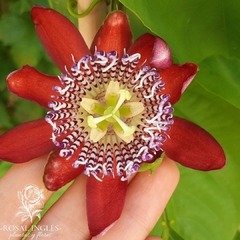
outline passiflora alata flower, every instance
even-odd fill
[[[44,75],[28,65],[8,75],[7,82],[9,90],[19,96],[35,102],[48,109],[45,119],[40,119],[25,123],[7,132],[0,137],[0,158],[13,163],[22,163],[44,154],[50,153],[45,169],[43,180],[47,189],[54,191],[65,185],[82,173],[88,176],[86,189],[87,195],[87,214],[91,236],[97,235],[119,218],[124,204],[128,180],[131,175],[139,170],[141,164],[153,162],[163,154],[185,166],[195,169],[207,171],[223,167],[225,163],[225,156],[221,147],[213,137],[203,129],[191,122],[173,115],[173,109],[172,105],[178,101],[181,95],[198,71],[198,67],[192,63],[187,63],[180,65],[173,64],[169,47],[161,38],[148,34],[143,34],[132,44],[132,36],[127,17],[123,12],[117,11],[109,14],[93,41],[91,48],[88,48],[77,28],[67,19],[59,13],[51,9],[35,6],[32,10],[31,14],[38,36],[47,52],[62,73],[59,77]]]

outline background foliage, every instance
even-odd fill
[[[197,76],[183,95],[181,100],[175,106],[175,114],[186,118],[198,124],[207,130],[220,142],[224,149],[227,157],[227,164],[224,169],[207,173],[184,168],[179,166],[181,173],[181,180],[163,216],[151,234],[164,235],[164,239],[207,240],[240,240],[240,150],[239,146],[240,140],[240,37],[240,1],[232,0],[186,0],[182,1],[166,0],[120,0],[127,7],[135,37],[146,31],[151,31],[167,41],[172,51],[175,62],[180,63],[192,61],[199,65],[200,70]],[[0,63],[0,134],[16,125],[26,121],[44,116],[45,111],[31,102],[20,99],[10,94],[7,90],[5,80],[9,73],[25,64],[29,64],[46,73],[53,74],[60,74],[43,50],[36,36],[29,14],[30,9],[33,4],[39,4],[52,7],[67,15],[65,0],[54,0],[50,1],[44,0],[9,0],[0,2]],[[1,176],[10,165],[0,161]]]

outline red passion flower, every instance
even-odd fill
[[[118,11],[110,13],[96,35],[89,50],[77,28],[66,18],[54,10],[34,5],[31,12],[31,16],[36,28],[37,34],[45,49],[62,74],[58,77],[46,75],[27,65],[9,75],[7,79],[7,84],[10,91],[21,97],[35,102],[48,109],[45,119],[40,119],[22,124],[7,132],[0,137],[0,158],[13,163],[23,163],[46,153],[50,153],[45,169],[43,180],[47,189],[54,191],[65,185],[82,173],[88,176],[86,189],[87,195],[87,213],[90,232],[92,236],[98,235],[119,218],[124,204],[128,180],[131,175],[138,171],[142,163],[153,162],[163,154],[185,166],[204,171],[222,168],[225,164],[225,156],[223,150],[216,140],[206,131],[193,123],[179,117],[173,116],[173,104],[177,102],[198,71],[198,67],[193,63],[187,63],[180,65],[173,64],[169,47],[161,38],[150,34],[144,34],[132,43],[132,35],[127,17],[123,12]]]

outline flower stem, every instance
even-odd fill
[[[125,8],[123,4],[118,1],[120,0],[112,0],[111,6],[111,10],[113,11],[116,10],[120,10],[124,12],[125,12]]]
[[[169,220],[167,215],[167,211],[166,208],[165,208],[162,215],[162,223],[163,227],[162,238],[164,240],[168,240],[169,238]]]

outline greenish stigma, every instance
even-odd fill
[[[85,110],[90,114],[87,118],[87,125],[91,128],[90,137],[91,141],[97,142],[106,135],[109,126],[112,126],[114,131],[117,135],[119,137],[127,143],[133,140],[133,135],[136,129],[136,126],[126,124],[122,119],[131,118],[143,112],[145,108],[141,102],[133,102],[129,101],[132,96],[129,91],[124,89],[120,89],[119,83],[115,81],[110,81],[108,86],[104,97],[105,101],[105,105],[94,99],[86,98],[82,98],[80,105]],[[126,100],[130,102],[125,103]]]

